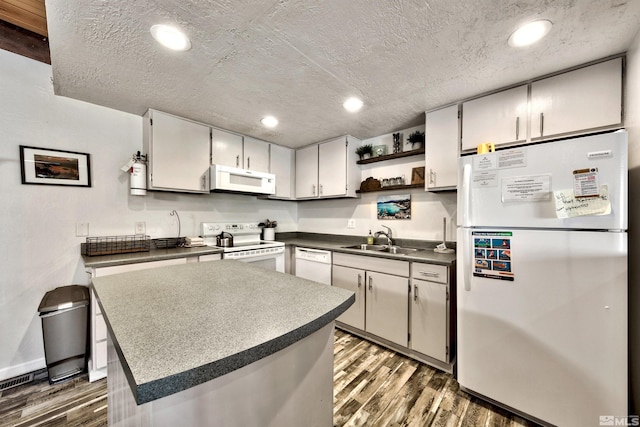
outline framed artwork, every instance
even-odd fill
[[[375,145],[377,146],[373,146],[373,152],[372,157],[377,157],[382,156],[387,154],[387,146],[385,145]]]
[[[91,187],[90,166],[90,155],[86,153],[59,150],[25,146],[20,145],[21,172],[22,184],[52,185],[69,186]]]
[[[411,219],[411,194],[402,194],[400,195],[378,196],[377,201],[377,219],[382,220],[392,220]]]

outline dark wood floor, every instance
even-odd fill
[[[483,402],[459,390],[458,384],[452,376],[342,331],[336,330],[334,352],[334,422],[335,426],[501,426],[535,426],[511,414]],[[107,401],[106,380],[89,383],[85,375],[54,386],[49,385],[46,378],[2,392],[0,396],[0,426],[94,427],[107,425]]]

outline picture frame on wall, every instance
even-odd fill
[[[90,160],[90,155],[86,153],[77,152],[26,146],[20,145],[21,176],[22,184],[49,185],[86,187],[91,187]]]

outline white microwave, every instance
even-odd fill
[[[275,194],[275,175],[268,173],[230,167],[225,165],[213,164],[210,168],[210,191],[216,191],[235,192],[255,194]]]

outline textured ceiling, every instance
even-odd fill
[[[625,51],[640,27],[640,0],[285,0],[197,0],[193,1],[157,0],[62,1],[46,0],[46,6],[55,93],[140,115],[153,108],[294,148],[343,134],[368,138],[424,123],[424,111],[452,102]],[[555,25],[543,42],[529,48],[513,49],[507,45],[507,37],[519,24],[538,18],[550,19]],[[193,48],[186,52],[171,52],[155,43],[148,30],[156,23],[172,24],[187,32]],[[358,114],[347,113],[340,105],[349,95],[363,98],[365,105]],[[259,119],[270,114],[281,120],[275,131],[262,128]]]

